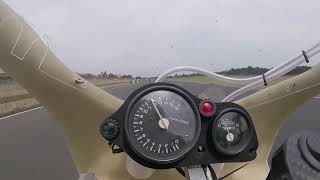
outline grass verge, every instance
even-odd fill
[[[191,77],[184,77],[174,78],[171,80],[182,82],[198,83],[203,84],[212,84],[224,86],[234,87],[239,88],[243,87],[243,85],[236,85],[229,83],[213,79],[209,77],[205,76],[195,76]],[[283,76],[276,80],[271,82],[269,85],[273,85],[288,79],[294,76]],[[247,78],[248,76],[243,77],[241,76],[237,76],[237,78]],[[266,88],[263,86],[260,89]]]
[[[23,88],[14,82],[9,82],[11,83],[6,83],[0,84],[0,118],[3,117],[13,114],[32,109],[41,106],[41,104]],[[130,84],[130,80],[122,80],[118,79],[110,80],[103,80],[96,79],[92,80],[88,80],[100,88],[104,90],[109,90],[107,89],[114,88],[124,86],[126,86]]]

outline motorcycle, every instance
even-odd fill
[[[0,0],[0,67],[12,77],[50,111],[63,129],[67,143],[71,150],[74,161],[81,175],[80,179],[87,180],[96,178],[100,180],[120,179],[227,179],[234,180],[287,178],[288,179],[304,179],[308,178],[319,179],[320,175],[318,143],[316,134],[307,132],[291,137],[277,152],[272,162],[271,171],[267,161],[270,151],[280,127],[284,123],[285,117],[306,101],[320,93],[320,65],[315,66],[307,72],[269,87],[268,82],[290,70],[283,67],[288,67],[290,63],[294,62],[294,68],[298,65],[297,61],[291,61],[278,66],[285,71],[274,71],[255,78],[242,80],[223,77],[213,73],[187,67],[181,68],[203,73],[218,79],[223,79],[236,84],[243,83],[248,85],[244,91],[240,91],[222,102],[214,102],[196,97],[184,89],[174,84],[162,82],[161,78],[155,83],[148,84],[136,91],[123,101],[100,89],[67,68],[52,52],[46,43],[11,9],[4,2]],[[268,86],[262,90],[233,102],[231,100],[244,92],[261,84]],[[316,54],[318,45],[308,51],[304,51],[297,58],[308,62],[311,57]],[[179,70],[179,68],[166,72],[163,77]],[[292,159],[299,163],[297,165],[291,162]],[[294,150],[295,154],[289,153]],[[303,175],[294,174],[298,172]]]

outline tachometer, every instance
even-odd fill
[[[198,139],[200,134],[200,127],[201,125],[199,113],[192,101],[180,91],[172,89],[168,89],[164,90],[152,90],[149,92],[143,93],[134,100],[127,116],[125,127],[127,138],[132,149],[141,157],[152,162],[161,163],[168,163],[173,162],[181,158],[194,146]]]

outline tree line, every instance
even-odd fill
[[[272,69],[266,68],[257,67],[247,66],[249,67],[239,68],[232,68],[229,70],[219,72],[219,74],[228,75],[248,76],[253,75],[261,75],[267,72]],[[299,66],[294,69],[286,74],[287,75],[297,75],[307,71],[308,70],[312,68],[308,66]]]
[[[257,67],[247,66],[249,67],[237,68],[231,68],[231,69],[219,72],[217,73],[220,74],[230,76],[250,76],[261,75],[272,69],[267,68]],[[135,78],[137,79],[141,79],[143,78],[139,76],[135,77],[129,74],[125,74],[121,75],[112,73],[107,73],[107,70],[102,72],[98,74],[86,73],[78,73],[80,76],[86,79],[98,78],[109,79],[114,79],[118,78],[127,79],[131,79]],[[286,74],[287,75],[297,75],[302,73],[312,68],[308,66],[298,66],[298,67]],[[4,73],[0,73],[0,80],[12,80],[12,78],[8,75]],[[176,77],[183,77],[198,76],[201,74],[187,74],[177,75],[177,74],[173,76]]]
[[[114,79],[118,78],[125,79],[133,79],[134,77],[132,75],[128,74],[123,74],[123,75],[111,73],[107,73],[107,71],[103,71],[98,74],[86,73],[78,73],[80,76],[86,79],[98,78],[107,79]],[[135,77],[138,78],[140,77]]]
[[[219,74],[229,76],[256,76],[261,75],[267,72],[273,68],[267,68],[257,67],[247,66],[249,67],[235,68],[231,68],[231,69],[219,72],[216,72]],[[287,75],[292,75],[290,76],[302,74],[313,67],[305,66],[299,66],[294,69],[286,74]],[[197,73],[189,74],[185,74],[185,73],[181,75],[175,74],[174,76],[170,76],[171,78],[176,77],[174,78],[181,77],[185,77],[200,76],[204,76],[202,75]]]

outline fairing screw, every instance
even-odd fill
[[[77,78],[75,81],[76,84],[84,84],[84,80],[80,78]]]

